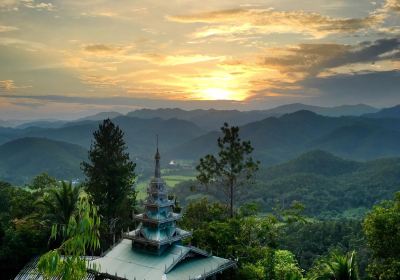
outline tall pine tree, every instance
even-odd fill
[[[216,156],[210,154],[200,159],[200,161],[196,168],[199,173],[196,179],[201,183],[207,185],[211,183],[222,186],[228,198],[229,204],[229,211],[230,217],[234,217],[234,206],[235,194],[240,186],[245,184],[253,177],[254,173],[258,170],[259,162],[252,159],[251,154],[253,150],[250,141],[242,141],[239,136],[239,127],[235,126],[230,127],[226,122],[222,128],[221,126],[222,136],[217,139],[219,151]]]
[[[94,132],[94,139],[88,154],[89,162],[82,162],[82,168],[87,178],[85,184],[87,190],[92,196],[96,205],[99,207],[99,212],[102,217],[102,234],[106,236],[109,241],[112,235],[119,231],[130,219],[130,215],[132,211],[135,197],[135,193],[133,187],[136,177],[135,170],[135,164],[130,160],[126,145],[123,138],[125,133],[109,119],[105,119],[99,126],[98,130]]]

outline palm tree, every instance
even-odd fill
[[[80,191],[80,187],[74,187],[71,182],[67,183],[63,181],[60,187],[50,189],[44,197],[39,203],[44,206],[47,210],[47,215],[49,219],[54,223],[61,225],[67,225],[71,217],[75,210],[79,195]]]
[[[356,256],[355,250],[346,254],[342,254],[338,252],[333,252],[326,258],[320,261],[317,265],[312,271],[310,279],[317,280],[359,280],[357,265],[355,256]]]

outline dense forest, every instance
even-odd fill
[[[254,179],[238,190],[238,203],[243,204],[256,201],[262,212],[269,212],[278,207],[289,207],[293,202],[300,201],[305,207],[304,214],[321,219],[334,219],[338,218],[359,219],[374,205],[383,200],[392,198],[394,193],[399,190],[400,174],[400,158],[390,158],[361,162],[343,159],[321,150],[309,152],[283,164],[260,168]],[[181,183],[170,190],[178,196],[182,204],[187,205],[193,198],[206,197],[212,201],[224,201],[224,193],[216,186],[211,184],[206,188],[193,179]]]
[[[283,164],[267,167],[253,159],[256,152],[251,142],[241,140],[241,128],[225,124],[221,131],[221,136],[214,140],[217,153],[206,155],[199,159],[197,165],[196,180],[181,183],[170,190],[176,194],[174,210],[184,214],[179,226],[193,232],[193,236],[187,242],[222,257],[237,261],[237,269],[218,277],[225,279],[341,279],[400,279],[400,192],[400,160],[395,158],[362,162],[342,159],[324,151],[312,151]],[[0,182],[0,248],[1,272],[7,279],[13,277],[33,257],[43,255],[38,269],[49,277],[57,273],[64,279],[77,279],[70,274],[83,276],[85,272],[79,262],[79,255],[98,254],[110,247],[124,229],[135,226],[131,213],[140,211],[142,206],[131,186],[137,181],[136,164],[130,159],[122,129],[110,120],[105,120],[95,131],[88,159],[84,159],[81,166],[85,179],[81,185],[58,180],[45,173],[39,174],[22,188],[6,182]],[[71,256],[65,260],[58,257],[63,254]],[[78,231],[83,224],[86,231]]]

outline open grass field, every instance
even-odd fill
[[[167,175],[162,177],[165,181],[168,187],[173,188],[178,184],[184,181],[186,181],[195,179],[195,176],[189,175],[191,176],[181,175]],[[146,197],[146,191],[148,184],[151,179],[152,178],[144,178],[139,181],[136,185],[136,191],[138,192],[137,197],[138,200],[145,199]]]

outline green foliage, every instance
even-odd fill
[[[382,203],[374,207],[372,211],[367,215],[364,221],[364,229],[368,244],[372,251],[372,261],[367,269],[372,279],[376,279],[389,280],[400,279],[400,191],[395,196],[394,200],[382,202]]]
[[[65,225],[68,223],[76,208],[76,206],[79,197],[80,187],[74,187],[71,182],[67,183],[63,181],[59,187],[50,188],[44,195],[42,199],[37,202],[42,205],[46,208],[47,218],[53,223],[61,225]]]
[[[361,222],[356,220],[326,220],[322,221],[316,220],[310,220],[306,223],[295,223],[287,225],[283,230],[283,232],[279,237],[279,243],[283,249],[289,250],[295,254],[301,267],[306,270],[310,269],[313,265],[315,261],[319,259],[329,251],[335,249],[346,252],[356,250],[357,252],[357,259],[360,266],[360,272],[361,276],[365,276],[365,269],[367,265],[369,255],[363,233]]]
[[[29,186],[32,190],[37,190],[42,191],[56,187],[58,183],[57,184],[57,180],[46,173],[42,173],[34,177],[34,178]]]
[[[287,251],[283,251],[277,250],[279,246],[279,236],[284,232],[284,228],[288,222],[283,219],[278,219],[275,215],[258,216],[258,208],[256,204],[245,205],[238,210],[238,214],[231,218],[227,214],[225,205],[218,203],[210,203],[205,199],[189,203],[183,218],[182,224],[185,228],[193,230],[192,244],[212,252],[219,256],[237,260],[239,268],[235,277],[239,279],[284,279],[295,274],[301,276],[302,272],[295,260],[294,255]],[[280,278],[273,278],[275,274]]]
[[[99,206],[99,212],[103,217],[105,229],[102,233],[107,233],[109,238],[122,227],[124,222],[128,221],[132,211],[135,197],[133,186],[136,178],[135,171],[135,164],[129,159],[129,155],[126,151],[127,148],[123,139],[124,135],[121,129],[110,120],[106,119],[100,124],[98,130],[93,133],[94,140],[89,152],[89,162],[82,162],[82,168],[87,177],[85,184],[87,190],[93,197],[95,204]]]
[[[87,261],[81,256],[85,256],[87,251],[97,250],[100,246],[99,236],[100,218],[97,213],[97,207],[92,204],[90,196],[84,192],[80,192],[76,208],[76,214],[70,217],[68,224],[59,226],[55,224],[52,229],[51,238],[56,239],[58,235],[62,236],[64,240],[60,247],[50,251],[41,257],[38,264],[38,269],[40,273],[44,275],[45,279],[52,279],[53,276],[63,280],[73,280],[84,279],[87,273]]]
[[[361,220],[369,209],[375,204],[385,199],[390,199],[397,190],[400,179],[400,159],[383,159],[366,162],[356,162],[344,160],[320,151],[315,151],[281,165],[262,169],[255,178],[255,183],[248,187],[239,189],[239,193],[236,197],[237,206],[256,201],[260,206],[262,212],[271,212],[279,204],[281,209],[285,209],[296,201],[304,205],[304,211],[306,215],[322,219],[354,219]],[[225,195],[217,186],[211,185],[207,189],[201,188],[197,182],[189,181],[175,186],[174,191],[184,206],[192,196],[200,193],[211,197],[215,200],[225,201]]]
[[[205,198],[202,199],[189,204],[186,208],[181,223],[183,227],[190,229],[197,229],[209,222],[214,221],[224,221],[227,217],[226,206],[220,203],[209,203],[207,199]]]
[[[289,251],[285,250],[277,250],[275,251],[274,260],[274,274],[275,278],[273,279],[281,280],[292,279],[296,277],[301,279],[302,277],[302,272],[303,272],[299,266],[297,261],[295,258],[294,254]]]
[[[20,188],[12,186],[8,183],[0,182],[0,269],[2,277],[8,279],[13,278],[18,271],[28,261],[35,255],[41,254],[46,249],[48,237],[50,230],[48,226],[42,220],[42,210],[34,202],[40,194],[39,192],[33,192],[26,188]]]
[[[52,140],[44,138],[38,138],[28,137],[11,141],[0,146],[0,179],[8,181],[14,184],[24,185],[30,181],[38,174],[44,172],[61,180],[63,179],[82,178],[82,173],[79,167],[79,163],[84,160],[87,153],[86,149],[80,146],[65,142]]]
[[[234,197],[238,187],[242,185],[250,179],[258,169],[258,163],[253,160],[251,156],[253,149],[249,141],[242,141],[239,137],[239,127],[230,127],[226,122],[221,129],[223,136],[218,138],[217,142],[219,150],[217,158],[216,156],[210,154],[200,159],[200,162],[196,168],[199,173],[197,177],[198,181],[206,185],[213,183],[218,186],[223,186],[229,201],[230,209],[230,217],[233,217],[234,213]]]
[[[359,279],[357,263],[356,262],[356,253],[353,251],[346,254],[343,254],[337,251],[333,251],[327,256],[322,258],[317,262],[315,266],[309,273],[309,278],[314,280],[357,280]]]

